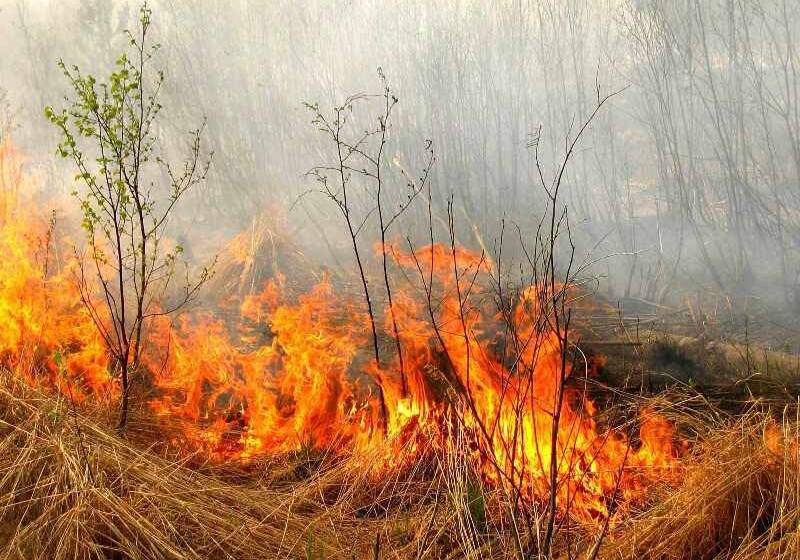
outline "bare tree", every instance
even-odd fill
[[[430,141],[425,144],[428,158],[419,178],[413,177],[395,160],[404,185],[398,189],[386,175],[386,153],[393,111],[398,101],[380,67],[377,72],[384,90],[378,95],[354,95],[347,98],[341,106],[334,107],[332,115],[326,116],[315,102],[305,104],[313,115],[312,124],[330,140],[337,150],[334,163],[314,166],[308,173],[317,181],[322,191],[338,208],[345,223],[362,286],[371,328],[374,359],[378,371],[382,368],[379,344],[379,332],[373,298],[365,268],[365,259],[358,239],[363,233],[373,233],[368,225],[373,214],[377,215],[377,236],[380,252],[383,284],[387,298],[393,338],[398,363],[402,394],[406,394],[408,389],[402,349],[401,334],[395,314],[388,264],[387,235],[392,227],[425,188],[435,159]],[[369,124],[361,130],[354,114],[358,105],[366,104],[374,98],[380,101],[381,109],[375,120],[377,124]]]

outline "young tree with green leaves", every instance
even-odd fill
[[[60,130],[61,136],[57,152],[61,157],[71,159],[77,169],[75,195],[83,214],[82,226],[86,234],[87,251],[81,255],[78,279],[82,299],[108,349],[112,373],[120,379],[121,403],[118,428],[122,432],[127,424],[131,381],[140,368],[144,332],[149,319],[174,313],[189,303],[212,273],[205,267],[192,278],[179,246],[168,241],[165,230],[178,202],[192,187],[205,180],[212,159],[201,154],[201,141],[204,125],[191,132],[188,155],[178,168],[162,158],[157,125],[162,107],[158,99],[164,79],[164,71],[151,69],[159,44],[149,42],[152,12],[145,2],[139,12],[139,28],[136,33],[126,31],[130,49],[119,56],[107,80],[99,82],[94,76],[82,73],[77,66],[67,67],[62,60],[58,62],[72,88],[67,107],[58,111],[49,106],[45,108],[46,117]],[[185,266],[185,276],[179,291],[175,286],[179,263]]]

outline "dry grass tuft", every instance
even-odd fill
[[[222,482],[219,478],[202,475],[180,463],[163,459],[146,449],[136,449],[107,428],[84,416],[76,418],[66,402],[34,391],[4,376],[0,385],[0,510],[2,517],[0,552],[3,558],[47,558],[58,559],[109,558],[236,558],[305,557],[310,526],[301,516],[287,516],[289,502],[302,507],[302,497]],[[337,551],[320,533],[312,538],[327,550]]]
[[[654,506],[617,528],[603,549],[602,557],[640,559],[704,559],[721,558],[743,560],[800,558],[800,472],[798,468],[798,421],[786,419],[778,425],[767,413],[752,411],[713,427],[694,445],[693,453],[684,464],[686,476],[677,488],[662,488]]]

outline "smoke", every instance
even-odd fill
[[[159,60],[167,75],[162,136],[168,151],[179,152],[186,132],[207,117],[209,146],[216,154],[207,186],[197,192],[174,230],[192,241],[198,254],[205,254],[267,210],[283,230],[322,262],[348,262],[347,243],[332,203],[317,192],[305,172],[329,158],[331,147],[313,126],[304,102],[317,102],[326,111],[353,93],[381,93],[376,69],[383,69],[399,101],[387,144],[388,182],[403,186],[403,170],[413,175],[424,167],[426,140],[431,140],[437,160],[432,172],[434,206],[441,214],[452,193],[463,244],[494,246],[504,220],[507,250],[520,256],[519,239],[529,239],[545,206],[531,144],[537,138],[543,170],[549,178],[564,157],[565,145],[593,109],[599,95],[620,91],[594,120],[567,169],[564,191],[580,260],[593,263],[586,271],[610,297],[674,304],[695,293],[731,296],[742,303],[767,299],[777,320],[791,321],[800,304],[798,171],[800,167],[800,104],[795,35],[800,28],[800,8],[791,0],[732,1],[561,0],[478,2],[288,1],[191,2],[162,0],[153,3],[156,36],[163,46]],[[44,104],[56,102],[67,92],[56,59],[101,75],[124,47],[123,29],[136,26],[137,2],[86,0],[28,2],[1,0],[0,36],[4,37],[0,76],[16,138],[35,164],[49,171],[52,188],[68,191],[70,173],[52,156],[57,136],[40,115]],[[397,226],[398,236],[419,233],[424,207]],[[380,110],[367,102],[357,122],[370,123]]]

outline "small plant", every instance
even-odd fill
[[[305,556],[306,560],[325,560],[325,556],[324,551],[316,549],[315,542],[313,533],[309,532],[307,535],[306,539]]]
[[[44,115],[62,132],[57,152],[62,157],[72,160],[77,170],[77,185],[73,193],[83,213],[82,223],[88,246],[88,258],[81,258],[78,275],[81,297],[108,349],[112,373],[121,380],[121,403],[118,427],[122,432],[127,424],[131,378],[139,369],[145,325],[152,317],[172,314],[186,305],[210,276],[210,270],[204,267],[196,278],[190,278],[187,268],[181,296],[168,302],[166,296],[173,283],[182,254],[182,246],[167,243],[165,228],[179,201],[189,190],[206,178],[211,159],[201,158],[202,126],[191,132],[189,154],[178,169],[160,157],[157,128],[162,107],[158,99],[164,79],[163,71],[151,71],[152,61],[160,45],[148,42],[152,12],[146,3],[141,6],[138,33],[127,32],[130,51],[119,55],[107,80],[99,82],[94,76],[82,73],[77,66],[67,67],[62,60],[58,64],[72,87],[72,95],[67,97],[68,107],[59,111],[47,106]]]
[[[477,532],[482,533],[486,533],[487,529],[486,504],[481,487],[473,481],[469,481],[466,488],[466,495],[467,503],[473,525]]]

